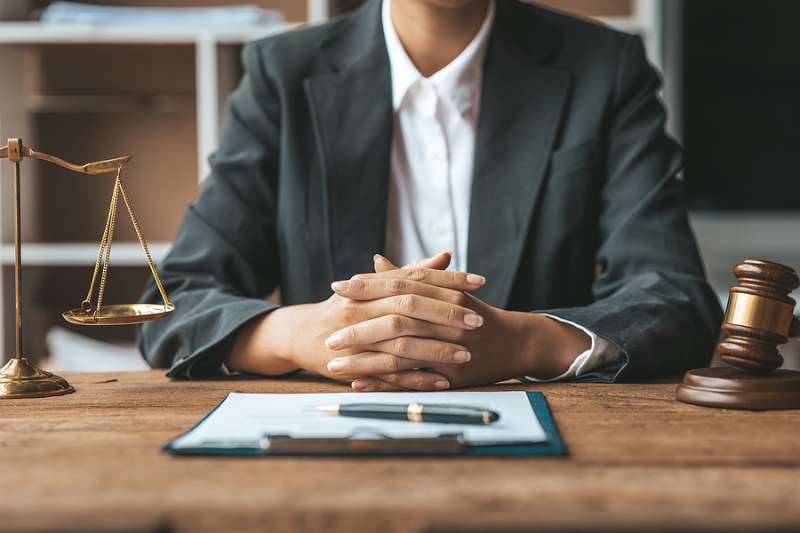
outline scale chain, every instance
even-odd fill
[[[89,287],[86,297],[81,305],[82,309],[88,312],[92,307],[91,299],[93,295],[97,277],[100,270],[100,266],[108,243],[108,239],[112,216],[118,201],[118,190],[115,181],[115,185],[113,190],[103,234],[101,239],[100,246],[94,268]],[[119,177],[119,168],[118,175]]]
[[[118,186],[124,202],[129,214],[138,239],[146,257],[147,262],[152,274],[165,306],[169,306],[170,302],[161,281],[147,244],[140,229],[139,223],[131,204],[122,181],[118,180]]]
[[[118,192],[120,189],[120,179],[119,174],[121,169],[118,169],[114,192],[115,200],[112,205],[112,212],[105,253],[105,258],[103,262],[103,266],[98,294],[97,303],[94,314],[96,317],[100,310],[103,302],[107,279],[108,269],[110,264],[110,260],[114,233],[116,224],[118,209]]]

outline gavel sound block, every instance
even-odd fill
[[[725,318],[721,330],[727,336],[716,346],[720,359],[731,366],[691,370],[687,372],[676,392],[676,398],[687,403],[724,408],[761,410],[800,408],[800,371],[775,370],[784,363],[777,347],[799,332],[797,319],[793,315],[795,301],[788,295],[800,285],[800,279],[793,269],[774,262],[749,259],[735,267],[734,272],[740,283],[731,289]]]

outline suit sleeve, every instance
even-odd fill
[[[278,275],[278,249],[276,241],[276,208],[280,118],[277,96],[262,67],[258,48],[251,44],[242,52],[246,74],[229,101],[229,115],[218,151],[210,157],[211,173],[203,185],[196,203],[188,209],[172,249],[158,269],[169,297],[177,307],[172,316],[145,324],[139,331],[138,347],[151,366],[169,368],[168,376],[177,377],[204,377],[219,373],[237,332],[249,320],[269,312],[278,306],[266,302],[265,297],[275,288]],[[141,301],[159,303],[159,294],[151,280]]]
[[[683,196],[683,182],[679,175],[682,165],[680,146],[664,133],[665,112],[657,96],[661,83],[660,77],[647,61],[641,39],[631,37],[626,44],[619,64],[615,92],[607,125],[605,182],[602,191],[602,209],[598,225],[600,241],[596,259],[602,270],[593,287],[593,303],[583,307],[546,311],[551,314],[581,325],[618,346],[624,356],[604,371],[588,376],[600,381],[633,380],[677,373],[709,364],[721,321],[721,311],[718,300],[709,286],[689,224]]]

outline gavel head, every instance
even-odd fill
[[[730,365],[754,373],[767,373],[781,366],[784,361],[778,350],[779,345],[787,342],[792,325],[795,302],[789,295],[800,283],[797,273],[787,266],[768,261],[748,259],[736,266],[734,272],[740,284],[731,288],[725,319],[721,329],[728,336],[716,346],[721,360]]]

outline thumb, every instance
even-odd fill
[[[407,264],[403,268],[421,267],[439,270],[445,270],[449,265],[451,261],[451,254],[448,252],[442,252],[429,258]],[[386,258],[379,254],[373,256],[375,272],[379,273],[397,269],[399,268]]]
[[[438,270],[446,270],[450,263],[452,258],[450,252],[441,252],[431,257],[410,263],[403,268],[417,267],[421,267]]]

